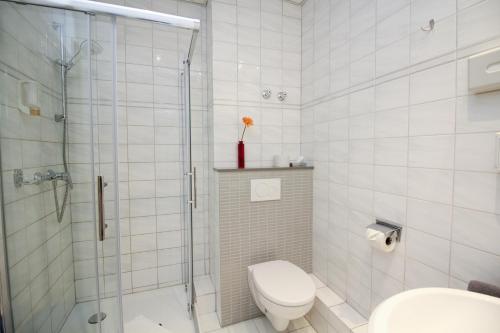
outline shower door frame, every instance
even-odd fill
[[[3,178],[0,174],[0,218],[1,226],[0,235],[1,233],[0,242],[0,312],[1,320],[0,331],[1,333],[8,332],[7,329],[13,330],[13,320],[11,306],[10,283],[8,273],[7,250],[7,245],[5,241],[6,234],[5,221],[6,221],[5,216],[3,197],[4,197],[3,190]],[[2,169],[1,167],[2,163],[2,157],[1,146],[0,149],[0,172]]]

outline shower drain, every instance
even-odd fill
[[[90,316],[88,320],[88,323],[91,324],[96,324],[99,322],[103,321],[106,317],[107,316],[106,313],[102,312],[98,313],[96,313]]]

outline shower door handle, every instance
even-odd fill
[[[197,193],[196,174],[196,167],[193,167],[192,171],[189,173],[188,174],[190,177],[190,183],[191,187],[190,196],[190,200],[187,202],[190,204],[195,208],[197,208]]]
[[[98,225],[99,241],[104,241],[105,237],[105,232],[106,226],[104,222],[104,192],[103,192],[105,184],[103,181],[103,177],[98,175],[97,179],[98,197]]]
[[[194,208],[197,208],[197,180],[196,167],[193,167],[193,196]]]

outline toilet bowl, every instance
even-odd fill
[[[307,273],[295,265],[287,261],[280,260],[276,260],[253,265],[248,267],[248,282],[254,300],[259,309],[266,315],[275,329],[279,331],[283,331],[287,328],[290,321],[301,317],[310,311],[314,303],[316,289],[314,283]]]

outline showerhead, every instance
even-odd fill
[[[89,40],[83,40],[79,45],[77,50],[74,54],[70,59],[70,60],[65,63],[66,70],[70,70],[78,61],[80,59],[78,59],[83,50],[89,47]],[[103,47],[97,42],[93,40],[90,40],[90,54],[93,55],[97,55],[103,52]]]

